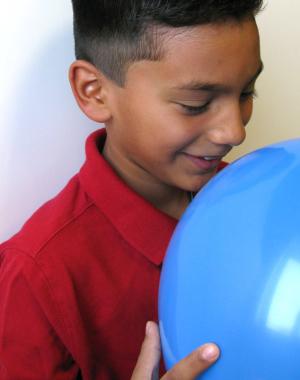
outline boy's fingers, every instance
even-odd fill
[[[146,334],[134,371],[132,375],[131,380],[147,380],[158,379],[159,365],[161,348],[160,350],[160,339],[159,335],[158,326],[153,322],[148,322],[146,326]]]
[[[219,356],[220,352],[218,348],[215,344],[210,343],[202,346],[195,350],[188,356],[179,362],[163,376],[161,380],[193,380],[213,364]],[[159,380],[159,364],[161,352],[158,326],[153,322],[148,322],[146,328],[146,334],[135,369],[130,380]]]
[[[165,374],[161,380],[192,380],[202,373],[207,369],[218,359],[220,352],[218,348],[215,344],[210,343],[202,346],[194,351],[188,356],[179,362],[170,370]]]

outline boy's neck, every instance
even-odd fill
[[[162,202],[160,206],[158,206],[159,209],[168,215],[178,220],[179,220],[190,202],[190,197],[189,193],[181,191],[177,198],[170,199],[164,202]]]
[[[105,143],[102,152],[102,154],[106,161],[110,164],[121,179],[137,193],[152,204],[158,209],[168,215],[178,220],[179,220],[181,216],[190,202],[190,193],[180,189],[175,188],[159,182],[157,179],[156,183],[147,172],[137,167],[125,159],[120,155],[119,157],[116,152],[112,153],[110,150],[109,145]]]

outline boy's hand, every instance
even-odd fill
[[[147,322],[146,335],[141,350],[136,366],[132,375],[131,380],[159,380],[159,363],[161,351],[158,327],[154,322]],[[219,350],[217,346],[213,344],[205,344],[194,351],[188,356],[175,365],[175,366],[162,377],[161,380],[192,380],[194,379],[208,368],[216,361],[219,356]]]

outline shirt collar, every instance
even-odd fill
[[[165,214],[156,208],[125,184],[103,157],[100,152],[99,147],[104,144],[106,136],[106,129],[101,129],[91,134],[88,138],[86,144],[86,160],[80,171],[79,176],[82,186],[97,206],[106,216],[126,241],[156,265],[161,265],[172,234],[177,223],[177,220]]]

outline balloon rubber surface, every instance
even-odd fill
[[[300,140],[290,140],[261,149],[246,156],[227,167],[209,182],[198,194],[187,210],[177,227],[170,244],[162,271],[159,296],[159,316],[164,358],[168,369],[198,346],[208,342],[215,342],[220,346],[222,353],[218,362],[200,378],[204,380],[300,380],[300,165]]]

